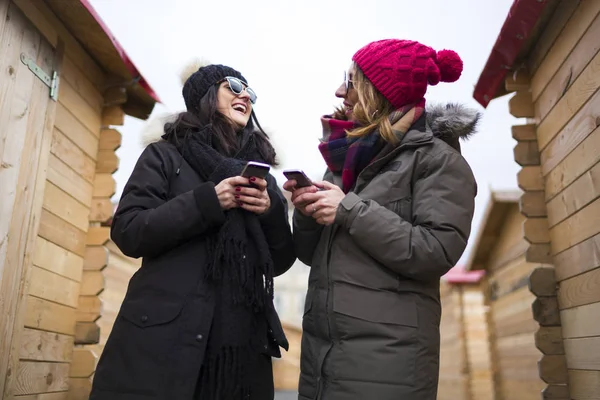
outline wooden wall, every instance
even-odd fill
[[[477,283],[452,283],[442,282],[441,289],[442,317],[440,327],[441,338],[440,361],[440,373],[438,389],[438,400],[466,400],[493,399],[494,392],[492,366],[490,353],[487,311],[482,286]]]
[[[491,253],[487,267],[486,284],[486,301],[489,308],[489,320],[491,355],[494,371],[495,400],[509,400],[517,398],[521,400],[539,400],[543,384],[538,375],[538,361],[541,355],[535,344],[535,334],[538,326],[532,315],[532,307],[535,297],[528,288],[528,278],[531,272],[537,265],[525,261],[526,244],[522,237],[523,216],[519,211],[518,204],[512,204],[508,209],[497,241]]]
[[[528,261],[541,260],[549,264],[536,275],[538,287],[533,289],[538,295],[534,309],[541,326],[537,339],[543,341],[544,355],[540,367],[540,375],[549,385],[547,391],[553,393],[553,399],[600,399],[600,260],[600,90],[600,0],[562,0],[526,63],[527,68],[516,72],[517,80],[508,79],[506,89],[518,91],[511,101],[511,114],[529,119],[529,124],[513,127],[513,135],[518,142],[514,159],[523,166],[518,182],[526,192],[521,202],[522,210],[527,217],[524,234],[529,243],[546,247],[546,255],[540,257],[530,256]]]
[[[98,354],[84,345],[98,343],[102,302],[98,297],[104,287],[102,269],[106,266],[108,253],[104,245],[109,239],[109,228],[100,225],[112,216],[110,198],[116,189],[112,173],[118,168],[118,159],[114,152],[120,144],[120,134],[109,126],[123,124],[123,112],[117,105],[108,106],[104,90],[105,75],[102,71],[43,2],[30,0],[0,0],[0,25],[1,71],[10,75],[9,80],[1,79],[0,123],[3,127],[0,139],[2,163],[8,174],[3,173],[0,188],[0,233],[10,238],[0,254],[5,267],[19,264],[11,275],[3,274],[0,295],[10,297],[12,303],[0,302],[2,316],[8,315],[9,324],[2,324],[0,354],[10,359],[0,359],[0,392],[18,399],[84,399],[88,397]],[[60,77],[58,101],[49,100],[49,90],[19,60],[21,51],[28,54],[50,74],[56,69]]]
[[[289,352],[282,350],[282,358],[279,359],[273,358],[273,369],[275,390],[288,391],[297,391],[298,387],[300,372],[300,360],[301,338],[302,333],[301,328],[284,323],[283,326],[286,336],[289,342]]]

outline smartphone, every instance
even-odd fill
[[[246,165],[242,171],[241,176],[246,178],[255,177],[262,179],[265,179],[268,174],[270,170],[270,165],[262,163],[253,161],[249,161]]]
[[[313,184],[311,180],[302,170],[296,169],[288,169],[283,171],[284,176],[289,180],[294,180],[297,182],[296,187],[297,188],[307,187]]]

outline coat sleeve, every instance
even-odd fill
[[[268,192],[271,203],[271,207],[266,214],[259,217],[271,254],[274,265],[274,275],[278,276],[288,271],[295,262],[296,258],[292,234],[288,217],[288,208],[287,201],[278,187],[274,177],[268,180]]]
[[[364,200],[354,193],[348,194],[341,202],[336,215],[336,222],[347,229],[357,245],[386,267],[406,278],[422,281],[437,280],[456,264],[465,250],[470,232],[474,209],[474,201],[477,189],[471,169],[460,154],[452,150],[448,150],[424,162],[422,172],[414,184],[412,198],[414,224],[412,224],[391,211],[372,200]]]
[[[169,180],[174,165],[162,153],[159,144],[151,144],[142,153],[125,187],[111,226],[111,238],[125,255],[136,258],[158,256],[195,236],[203,234],[210,228],[224,223],[225,218],[212,183],[204,183],[190,191],[168,200]]]

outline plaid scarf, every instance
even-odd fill
[[[354,187],[357,177],[369,164],[378,159],[380,154],[386,147],[387,142],[381,137],[379,130],[375,130],[368,135],[360,137],[348,137],[347,132],[359,126],[353,122],[334,119],[329,116],[325,116],[321,118],[323,126],[323,139],[319,145],[319,149],[329,169],[335,173],[341,173],[342,179],[342,189],[346,194]],[[408,105],[390,114],[389,119],[399,143],[405,134],[424,112],[424,99],[415,105]]]

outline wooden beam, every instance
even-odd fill
[[[556,385],[548,385],[542,392],[542,400],[570,400],[571,398],[569,392],[569,388],[566,384],[560,385]]]
[[[93,193],[93,197],[105,197],[110,198],[115,194],[116,188],[116,182],[111,174],[101,173],[103,174],[96,174],[94,181]]]
[[[122,139],[122,135],[118,130],[114,129],[103,129],[100,134],[100,139],[99,141],[98,150],[109,150],[116,151],[121,145]]]
[[[519,141],[513,150],[514,156],[514,160],[521,166],[531,166],[540,165],[540,153],[538,149],[537,141]]]
[[[118,170],[119,164],[119,159],[115,152],[111,150],[99,150],[97,156],[96,173],[107,173],[112,174]]]
[[[552,267],[538,267],[532,271],[529,277],[529,288],[531,292],[535,295],[539,297],[544,296],[556,296],[557,292],[557,286],[555,274],[555,269]]]
[[[555,326],[551,327],[541,327],[536,331],[535,336],[535,340],[536,348],[544,354],[551,355],[559,355],[564,354],[564,349],[562,333],[562,328],[559,326]]]
[[[544,191],[544,179],[542,173],[541,167],[537,166],[527,166],[522,168],[519,172],[517,176],[518,186],[524,191]]]
[[[73,359],[71,363],[70,377],[75,378],[86,378],[91,377],[95,370],[98,359],[98,357],[91,349],[85,348],[75,348],[73,354]]]
[[[69,400],[89,399],[92,387],[92,377],[86,378],[71,378],[69,381]]]
[[[120,106],[112,106],[104,108],[102,115],[102,126],[105,127],[115,126],[119,126],[124,124],[124,118],[125,114]]]
[[[78,306],[76,314],[76,321],[83,322],[93,322],[97,321],[100,317],[102,313],[103,309],[103,301],[97,296],[79,296],[78,302]]]
[[[525,255],[526,261],[531,263],[535,263],[552,264],[553,260],[551,253],[551,246],[548,242],[544,244],[531,244],[526,251]]]
[[[523,91],[518,91],[509,101],[509,110],[510,114],[517,118],[534,118],[535,114],[534,104],[532,100],[531,93]]]
[[[104,269],[108,264],[109,252],[107,248],[103,246],[87,246],[85,250],[84,262],[83,266],[84,270],[93,271],[100,271]]]
[[[539,297],[534,300],[532,306],[533,318],[542,326],[560,326],[561,324],[558,302],[556,297]]]
[[[548,226],[548,222],[547,218],[528,218],[523,222],[523,226],[524,238],[530,243],[535,244],[548,243],[550,242],[550,238]]]
[[[110,239],[110,227],[90,227],[88,231],[87,238],[87,246],[101,246],[107,243]]]
[[[536,124],[527,124],[525,125],[518,125],[512,126],[512,137],[517,141],[537,141],[536,130]]]
[[[526,69],[522,69],[515,71],[511,74],[507,74],[508,77],[505,80],[505,88],[507,92],[522,91],[526,92],[530,90],[530,80],[529,75]]]
[[[538,363],[538,367],[540,378],[545,382],[549,384],[566,384],[568,375],[566,361],[564,355],[543,355]]]
[[[545,199],[545,195],[543,191],[527,191],[529,192],[524,192],[519,201],[520,212],[524,215],[529,218],[536,217],[547,217],[547,209]]]
[[[92,201],[89,219],[91,223],[92,222],[100,222],[102,223],[108,221],[113,215],[113,205],[109,198],[93,198]]]
[[[94,344],[98,344],[100,339],[100,327],[94,322],[77,322],[75,328],[75,344],[78,345]]]
[[[104,289],[105,285],[104,274],[100,271],[84,271],[83,274],[81,283],[80,294],[83,296],[96,296],[101,293]]]
[[[104,94],[104,107],[114,106],[118,106],[127,102],[127,92],[125,87],[114,86],[107,89]]]

